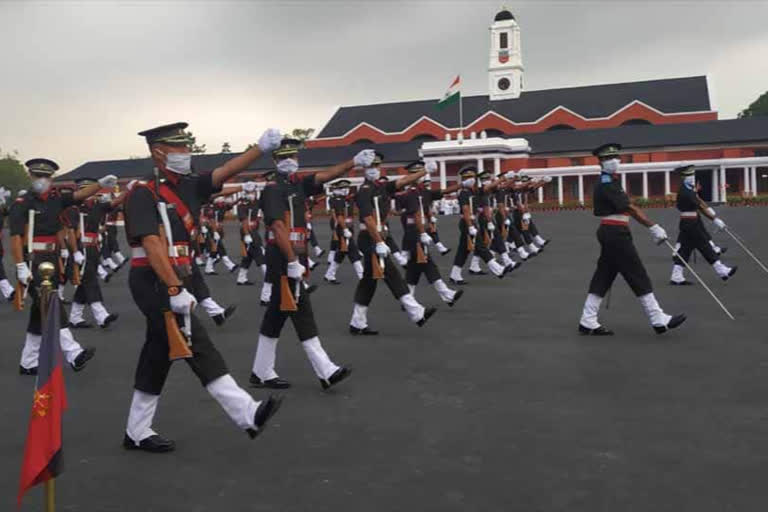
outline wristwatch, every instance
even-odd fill
[[[168,295],[169,297],[176,296],[183,290],[183,286],[179,285],[175,285],[173,286],[168,286],[167,289]]]

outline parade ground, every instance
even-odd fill
[[[647,231],[635,223],[631,229],[662,306],[668,313],[686,312],[689,320],[680,328],[658,337],[625,283],[619,277],[599,317],[617,335],[603,338],[579,337],[576,327],[599,249],[595,236],[597,222],[590,211],[533,214],[542,236],[553,240],[543,252],[501,281],[490,276],[471,276],[465,267],[465,295],[453,309],[444,305],[424,280],[415,293],[421,303],[439,305],[438,313],[421,329],[410,323],[382,282],[368,316],[379,337],[354,337],[347,332],[356,278],[348,261],[339,269],[340,286],[322,285],[326,256],[311,278],[322,286],[311,296],[323,344],[335,362],[353,366],[353,376],[330,392],[322,392],[290,325],[285,328],[278,350],[277,372],[293,384],[279,413],[256,441],[237,429],[182,362],[175,364],[160,403],[154,429],[177,442],[176,452],[157,455],[123,450],[122,444],[136,361],[144,339],[144,322],[127,289],[128,266],[103,288],[106,305],[121,318],[109,328],[73,331],[81,344],[97,348],[96,356],[82,373],[65,372],[69,408],[64,417],[64,473],[56,482],[58,509],[67,512],[340,511],[522,511],[761,511],[768,501],[768,277],[726,234],[713,234],[718,244],[729,249],[723,261],[740,266],[732,281],[722,283],[699,255],[694,267],[737,318],[731,322],[701,286],[670,287],[671,256],[666,246],[654,246]],[[0,509],[13,511],[35,379],[17,374],[28,314],[14,313],[9,303],[0,305],[0,387],[5,395],[0,406]],[[218,264],[219,275],[206,277],[217,302],[238,304],[237,313],[221,328],[198,312],[239,383],[247,384],[264,308],[259,306],[260,272],[252,267],[253,287],[235,287],[235,277]],[[719,214],[756,254],[768,262],[767,208],[717,208]],[[646,212],[676,238],[678,211],[653,209]],[[440,236],[450,248],[457,244],[457,217],[440,217]],[[27,493],[21,511],[42,510],[42,486]],[[231,223],[225,239],[231,255],[238,255],[237,225]],[[315,223],[321,245],[328,249],[328,221],[318,218]],[[446,282],[454,253],[438,258]],[[267,396],[264,390],[250,389],[256,398]],[[14,269],[7,255],[6,270]]]

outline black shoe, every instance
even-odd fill
[[[211,271],[211,272],[206,271],[205,274],[205,275],[209,275],[214,276],[219,274],[215,271]]]
[[[614,335],[614,332],[606,328],[602,325],[596,328],[592,329],[586,327],[579,323],[578,329],[579,335],[600,336],[610,336]]]
[[[318,262],[313,261],[313,263],[309,265],[309,269],[310,271],[315,269],[319,264]]]
[[[290,382],[279,378],[275,378],[262,381],[259,377],[252,373],[249,380],[251,387],[259,388],[282,389],[286,389],[291,387]]]
[[[475,275],[487,275],[487,272],[482,270],[476,271],[474,271],[470,269],[469,272],[470,274]]]
[[[148,437],[140,441],[138,445],[126,434],[124,437],[123,446],[126,450],[139,450],[154,453],[161,453],[170,452],[175,450],[175,442],[164,438],[156,434]]]
[[[653,327],[657,334],[662,334],[666,332],[671,329],[675,328],[682,324],[686,319],[686,314],[679,314],[673,316],[667,324],[663,326],[653,326]]]
[[[104,329],[108,327],[108,326],[119,318],[119,314],[115,313],[111,313],[105,318],[104,323],[99,326],[103,329]]]
[[[510,273],[515,270],[518,266],[517,264],[513,263],[510,264],[505,266],[505,273]]]
[[[109,282],[112,277],[113,273],[108,271],[107,275],[104,278],[104,282],[107,283]]]
[[[726,247],[721,247],[720,250],[721,251],[717,254],[720,255],[725,254],[728,250],[728,248]]]
[[[314,284],[313,284],[306,286],[304,290],[306,292],[304,293],[310,294],[314,293],[318,288],[318,285]]]
[[[681,282],[670,280],[669,284],[673,286],[690,286],[694,284],[688,280],[680,281]]]
[[[344,367],[342,367],[337,370],[327,379],[320,379],[321,386],[325,390],[327,390],[350,376],[352,372],[352,369]]]
[[[463,295],[464,294],[464,290],[457,290],[453,298],[450,302],[448,302],[449,307],[453,307]]]
[[[349,332],[354,335],[365,335],[369,336],[378,335],[379,333],[378,331],[368,328],[370,327],[358,328],[351,325],[349,327]]]
[[[727,275],[722,277],[722,281],[726,281],[732,277],[736,272],[738,268],[738,266],[733,266]]]
[[[260,300],[260,306],[265,307],[269,305],[269,303],[268,301]]]
[[[321,251],[320,252],[315,254],[316,259],[320,259],[325,253],[326,252],[325,249],[321,249]]]
[[[61,299],[61,303],[65,305],[71,305],[73,301],[65,298],[66,299]],[[14,292],[15,294],[15,291]]]
[[[16,293],[15,289],[13,290],[12,290],[10,295],[8,296],[6,300],[9,302],[13,302],[13,301],[15,297],[15,293]]]
[[[420,327],[424,326],[429,319],[431,317],[436,313],[437,309],[437,308],[433,307],[425,308],[425,312],[423,317],[416,324]]]
[[[231,305],[226,307],[224,312],[220,314],[216,315],[212,317],[217,326],[223,325],[227,319],[233,315],[237,308],[237,305]]]
[[[284,398],[270,395],[267,399],[261,402],[254,415],[254,425],[258,428],[254,429],[250,428],[245,430],[252,440],[263,432],[266,427],[267,422],[275,415],[281,406]]]
[[[85,321],[81,321],[73,324],[71,322],[68,327],[76,329],[82,329],[91,328],[94,326],[93,325]]]
[[[468,284],[467,281],[463,280],[457,280],[451,277],[450,276],[449,280],[452,284],[459,285],[464,285]]]
[[[26,368],[19,366],[19,374],[22,375],[28,375],[33,376],[38,374],[38,367]]]
[[[447,250],[439,252],[441,256],[444,256],[451,252],[451,250],[453,249],[449,248]]]
[[[89,360],[93,358],[95,354],[95,348],[87,347],[76,357],[74,362],[71,365],[72,369],[76,372],[83,370],[86,366]]]
[[[249,281],[241,282],[236,282],[237,286],[253,286],[254,284],[254,282],[247,280]]]
[[[335,279],[330,279],[323,277],[324,281],[332,285],[340,285],[341,283]]]

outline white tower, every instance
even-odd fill
[[[520,29],[511,12],[503,8],[495,17],[490,29],[491,42],[490,47],[489,76],[489,93],[491,101],[519,98],[523,87],[523,74],[524,68],[522,62],[520,34]]]

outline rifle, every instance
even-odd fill
[[[30,270],[30,282],[32,278],[31,273],[31,267],[33,259],[34,228],[35,224],[35,216],[36,212],[32,207],[28,211],[27,236],[27,257],[29,260],[28,267]],[[26,287],[24,284],[17,280],[14,298],[14,311],[21,311],[24,309],[25,301],[31,281]]]
[[[294,291],[291,290],[288,275],[284,274],[280,278],[280,311],[285,312],[293,312],[298,311],[298,302],[300,290],[301,280],[297,278]],[[290,240],[290,234],[294,228],[294,213],[293,200],[295,195],[293,194],[288,197],[289,205],[289,219],[285,219],[285,225],[289,227],[289,242]]]
[[[376,280],[384,278],[384,270],[385,262],[379,259],[374,246],[374,249],[371,254],[372,266],[372,277]],[[376,229],[380,235],[382,226],[381,221],[381,217],[378,196],[374,196],[374,201],[376,221]]]
[[[475,248],[475,236],[470,236],[468,232],[467,237],[467,252],[474,252]],[[469,200],[470,216],[470,220],[474,220],[474,213],[473,198],[470,194]],[[467,226],[467,230],[469,231],[469,226]]]
[[[426,264],[427,262],[426,249],[418,238],[416,240],[416,260],[417,264]],[[420,213],[422,216],[422,222],[424,217],[424,211],[422,197],[419,193],[419,201]]]

